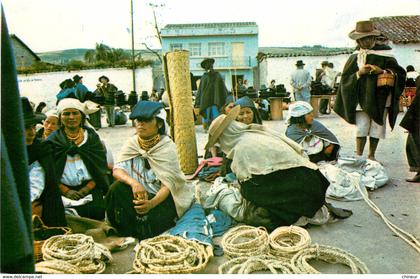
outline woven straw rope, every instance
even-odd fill
[[[261,256],[244,257],[240,257],[234,258],[225,263],[220,266],[218,270],[219,274],[249,274],[253,272],[269,270],[273,274],[281,273],[286,274],[292,274],[297,272],[292,265],[286,260],[279,259],[273,256],[269,255],[259,255]]]
[[[82,234],[72,234],[70,235],[64,235],[54,236],[46,240],[42,247],[43,258],[45,261],[56,260],[61,260],[74,265],[78,268],[81,273],[103,273],[106,267],[105,262],[111,261],[112,257],[110,251],[102,245],[94,242],[93,237]],[[46,264],[42,265],[45,267]]]
[[[157,274],[171,274],[190,273],[197,272],[205,268],[212,255],[211,247],[205,247],[205,245],[176,236],[163,235],[141,241],[139,248],[136,252],[133,264],[134,271],[138,273]]]
[[[196,139],[194,122],[192,98],[192,94],[189,65],[188,51],[174,51],[166,53],[168,78],[170,86],[170,90],[171,110],[173,115],[174,135],[175,136],[174,140],[176,144],[181,170],[186,174],[194,173],[198,165]]]
[[[341,249],[334,247],[316,244],[304,249],[300,251],[292,258],[291,263],[300,273],[309,274],[320,274],[320,272],[311,266],[307,261],[315,259],[322,260],[329,263],[341,263],[350,267],[353,274],[366,274],[370,272],[367,267],[363,262],[353,255]]]
[[[78,267],[72,264],[62,260],[51,260],[47,261],[44,261],[40,262],[35,265],[35,269],[37,273],[52,274],[80,274],[81,272]]]
[[[274,255],[283,257],[290,258],[297,252],[307,247],[311,244],[311,239],[309,233],[304,229],[300,227],[294,226],[285,226],[276,228],[270,235],[270,253]]]
[[[224,251],[228,258],[231,258],[245,256],[256,256],[268,253],[269,249],[269,235],[264,227],[255,227],[244,225],[238,226],[231,229],[223,236],[222,241],[222,246]]]

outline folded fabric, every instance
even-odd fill
[[[194,174],[185,177],[189,180],[191,180],[193,179],[201,172],[203,168],[215,167],[219,167],[222,165],[223,159],[224,158],[218,157],[213,157],[201,161]]]
[[[63,204],[65,208],[68,207],[75,207],[83,205],[93,201],[93,197],[91,193],[83,198],[78,200],[72,200],[63,196],[62,197]]]
[[[206,245],[213,245],[212,239],[213,235],[211,227],[206,217],[203,207],[199,204],[195,203],[184,214],[177,222],[175,226],[168,231],[168,234],[175,236],[179,236],[189,240],[194,240]]]

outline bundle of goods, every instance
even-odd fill
[[[110,251],[104,246],[98,243],[95,243],[92,237],[82,234],[71,234],[69,235],[64,235],[54,236],[45,241],[42,247],[43,258],[45,262],[38,263],[35,268],[37,272],[49,273],[53,274],[58,273],[83,273],[87,274],[100,273],[104,272],[106,267],[106,263],[112,261],[112,257]]]
[[[163,235],[141,241],[135,255],[133,266],[135,273],[158,274],[181,274],[197,272],[205,268],[212,255],[212,247],[201,244],[195,241],[187,240],[178,236]]]
[[[314,274],[321,273],[308,264],[308,260],[321,260],[328,263],[339,263],[349,266],[353,274],[357,274],[370,273],[365,264],[351,254],[338,248],[316,244],[311,246],[311,239],[308,232],[303,228],[294,226],[284,227],[280,227],[275,230],[268,236],[264,228],[257,228],[249,226],[239,226],[232,229],[226,233],[222,240],[222,245],[225,252],[230,260],[219,266],[219,274],[245,274],[257,271],[270,271],[271,273],[298,274]]]
[[[333,92],[332,88],[327,85],[323,85],[321,82],[317,81],[312,81],[311,84],[311,95],[328,95],[333,94]]]

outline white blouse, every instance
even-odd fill
[[[81,185],[84,181],[93,179],[86,167],[84,163],[79,154],[75,154],[74,156],[67,155],[67,158],[64,170],[60,182],[68,186],[77,186]],[[88,133],[85,129],[84,134],[84,138],[83,142],[78,145],[79,147],[86,143],[88,137]]]
[[[36,161],[29,165],[29,176],[31,200],[31,202],[36,201],[34,200],[39,199],[45,187],[45,172],[44,170],[38,161]]]
[[[145,168],[145,159],[140,156],[135,157],[135,158],[117,163],[114,165],[114,169],[122,169],[127,172],[129,176],[133,178],[142,184],[145,188],[147,192],[155,195],[161,188],[161,184],[159,180],[157,180],[156,176],[152,169]]]

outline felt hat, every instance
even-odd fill
[[[328,66],[329,62],[327,61],[322,61],[321,66]]]
[[[205,58],[200,64],[203,69],[206,69],[213,65],[215,61],[213,58]]]
[[[372,21],[360,21],[356,23],[356,28],[352,31],[348,35],[351,39],[356,40],[369,36],[378,36],[382,33],[379,30],[375,29],[374,25]]]
[[[129,119],[133,120],[138,118],[145,119],[152,119],[152,118],[157,116],[160,112],[163,107],[162,103],[149,101],[139,101],[133,108],[131,114],[129,115]]]
[[[107,82],[109,82],[109,78],[107,76],[103,75],[99,77],[98,80],[100,83],[102,78],[103,78],[107,80]]]
[[[236,119],[240,112],[240,105],[238,105],[231,109],[229,113],[226,115],[223,114],[217,117],[211,124],[209,128],[209,136],[208,141],[205,147],[206,151],[207,150],[215,144],[220,136],[221,136],[223,132],[230,123]]]
[[[83,78],[83,76],[79,76],[77,73],[74,77],[73,75],[73,80],[76,84],[77,83]]]
[[[24,118],[24,123],[25,127],[34,125],[40,123],[41,123],[42,120],[46,119],[46,116],[44,114],[40,113],[34,113],[34,111],[27,97],[21,97],[22,107],[23,114]]]
[[[305,65],[302,60],[298,60],[296,63],[296,66],[301,66]]]

